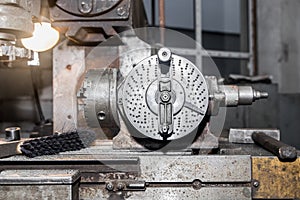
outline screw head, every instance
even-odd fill
[[[259,182],[258,181],[254,181],[253,184],[254,187],[258,187],[259,186]]]
[[[167,102],[170,101],[171,97],[172,96],[168,93],[170,92],[162,92],[160,97],[163,102]]]
[[[79,5],[79,11],[84,14],[87,14],[91,12],[92,10],[93,5],[87,2],[82,0],[80,4]]]
[[[120,6],[122,7],[117,8],[117,13],[120,17],[121,16],[125,15],[126,11],[124,7],[125,6]]]
[[[103,111],[99,111],[101,112],[98,112],[97,116],[100,121],[101,121],[105,120],[106,116],[106,113]]]
[[[201,189],[202,185],[201,181],[199,180],[194,180],[192,186],[193,184],[193,188],[197,190]]]
[[[108,183],[106,186],[106,189],[110,191],[111,191],[115,188],[114,187],[112,183]]]

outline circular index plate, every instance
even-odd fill
[[[176,55],[172,55],[171,66],[172,94],[174,94],[173,109],[173,134],[166,140],[172,140],[181,138],[197,130],[198,127],[205,115],[208,107],[208,88],[205,79],[200,71],[193,63],[186,59]],[[159,132],[158,102],[156,96],[157,90],[155,91],[160,74],[158,59],[156,55],[154,55],[145,59],[136,65],[132,71],[128,75],[124,83],[123,96],[123,107],[125,116],[130,125],[138,132],[150,138],[158,140],[163,140],[163,138]]]

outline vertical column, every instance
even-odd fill
[[[202,72],[202,9],[201,11],[202,5],[202,0],[195,0],[195,23],[196,39],[197,43],[196,50],[196,65]]]
[[[249,75],[251,76],[255,75],[256,71],[256,53],[255,55],[256,49],[256,39],[255,41],[256,35],[256,19],[255,21],[256,16],[253,16],[257,14],[256,13],[255,9],[256,0],[248,0],[248,25],[249,33],[248,37],[249,45],[249,52],[250,56],[248,65]]]

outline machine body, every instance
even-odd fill
[[[187,56],[176,54],[166,41],[173,39],[176,45],[176,37],[166,37],[166,28],[155,31],[148,29],[144,34],[154,40],[154,43],[141,37],[135,27],[146,26],[145,13],[141,0],[49,0],[49,15],[52,26],[65,36],[52,51],[53,77],[53,130],[59,132],[79,130],[86,130],[95,133],[97,137],[92,146],[79,151],[67,152],[56,155],[31,158],[16,156],[1,159],[0,172],[0,199],[41,199],[51,197],[55,199],[80,199],[84,200],[101,199],[235,199],[243,200],[258,199],[300,199],[300,185],[297,178],[300,172],[300,159],[296,157],[297,151],[292,148],[293,160],[282,162],[271,153],[286,146],[277,141],[280,137],[280,130],[254,129],[245,129],[231,130],[228,134],[225,130],[216,131],[214,125],[222,126],[225,119],[225,107],[248,106],[257,100],[268,98],[268,93],[255,90],[252,86],[224,85],[220,76],[207,74]],[[19,57],[30,59],[31,51],[14,46],[17,38],[30,36],[32,32],[32,16],[39,15],[40,0],[0,0],[0,14],[6,17],[0,19],[0,40],[4,61],[12,61]],[[251,137],[257,132],[265,133],[269,136],[257,137],[262,145],[266,140],[271,142],[268,146],[269,152],[254,144],[256,139]],[[4,153],[11,153],[16,147],[5,149]],[[33,147],[39,154],[41,149],[38,144]],[[0,146],[5,147],[7,142],[0,141]],[[270,140],[269,135],[277,140]],[[119,34],[126,29],[125,34]],[[158,44],[157,37],[162,42]],[[19,49],[23,54],[17,54]],[[70,141],[69,146],[75,145]]]

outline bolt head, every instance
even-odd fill
[[[162,127],[162,133],[168,133],[169,129],[169,126],[165,125]]]
[[[253,184],[254,187],[258,187],[259,186],[259,182],[258,181],[254,181]]]
[[[114,187],[112,183],[108,183],[106,186],[106,189],[110,191],[111,191],[115,188]]]
[[[171,49],[165,48],[161,48],[158,52],[158,59],[162,62],[167,62],[171,60],[172,54],[170,50]]]
[[[197,189],[201,189],[202,185],[201,181],[199,180],[194,180],[193,183],[193,188],[199,190]]]
[[[97,115],[98,119],[101,121],[105,120],[106,117],[106,113],[104,111],[100,111]]]
[[[117,13],[120,17],[121,16],[125,15],[126,11],[124,7],[125,6],[120,6],[122,7],[117,8]]]

